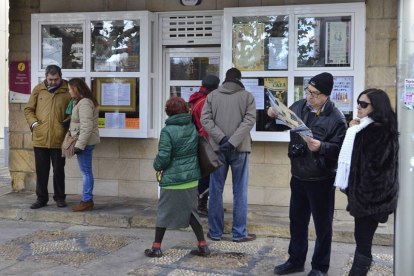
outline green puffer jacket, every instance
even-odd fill
[[[166,121],[166,126],[161,130],[158,153],[154,161],[153,166],[156,171],[163,171],[162,179],[159,184],[162,187],[183,184],[197,180],[201,178],[201,174],[199,166],[197,153],[198,149],[198,134],[194,124],[192,123],[190,114],[186,113],[172,115]]]

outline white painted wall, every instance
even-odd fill
[[[9,0],[4,0],[6,1],[1,1],[0,8],[0,139],[4,139],[4,127],[8,126],[8,25],[9,19],[8,21]]]

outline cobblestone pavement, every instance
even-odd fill
[[[264,276],[273,275],[273,269],[276,264],[283,263],[288,258],[287,251],[289,240],[274,238],[258,238],[255,242],[243,243],[233,243],[230,236],[223,237],[223,241],[215,242],[208,241],[212,254],[207,257],[192,256],[190,252],[195,246],[195,235],[190,231],[167,231],[162,247],[164,255],[162,258],[148,258],[144,256],[143,251],[151,246],[154,230],[150,229],[126,229],[83,226],[60,223],[27,222],[0,220],[0,275],[126,275],[149,276],[153,275],[168,276],[202,276],[233,275]],[[352,263],[355,244],[333,243],[332,252],[330,275],[346,276]],[[392,275],[392,247],[386,246],[375,246],[373,250],[375,262],[369,276],[380,276]],[[310,261],[314,243],[311,241],[305,272],[293,274],[294,276],[305,275],[310,271]]]

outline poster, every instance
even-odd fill
[[[131,104],[131,94],[130,83],[102,83],[102,100],[101,105],[104,106],[130,106]]]
[[[45,68],[49,65],[54,64],[52,65],[57,65],[62,68],[62,38],[43,38],[42,49],[42,68]]]
[[[326,22],[326,39],[327,39],[325,55],[325,60],[326,64],[349,64],[349,41],[350,35],[349,30],[350,30],[349,26],[349,22]]]
[[[233,59],[234,67],[242,71],[264,71],[264,23],[257,23],[255,24],[235,24],[233,32]]]
[[[125,123],[126,113],[105,113],[105,127],[111,129],[125,129]]]
[[[270,91],[273,95],[276,98],[285,105],[287,105],[287,83],[288,79],[286,78],[265,78],[264,81],[264,86],[266,90],[266,92]]]
[[[405,107],[409,109],[414,109],[414,79],[405,79],[405,81],[403,97]]]
[[[269,58],[268,69],[288,69],[288,53],[287,38],[283,37],[269,37],[268,49],[269,51]]]
[[[256,105],[256,110],[263,110],[265,105],[264,104],[264,86],[261,86],[254,85],[250,86],[245,86],[245,90],[249,92],[254,96]]]
[[[336,107],[341,111],[353,111],[353,77],[334,77],[334,84],[333,89],[330,96],[331,100],[335,103]]]
[[[98,128],[105,128],[105,118],[98,118]]]
[[[125,121],[125,128],[128,129],[139,129],[140,121],[140,119],[138,118],[126,118]]]
[[[19,62],[14,61],[10,62],[9,69],[9,75],[10,103],[27,103],[30,97],[31,91],[31,82],[30,62],[25,61]]]
[[[252,79],[242,78],[241,82],[242,82],[244,86],[258,86],[259,84],[259,80],[256,78]]]
[[[189,102],[189,99],[192,94],[198,91],[200,87],[181,87],[181,98],[182,98],[186,101],[184,102]]]

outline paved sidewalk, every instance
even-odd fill
[[[4,149],[0,149],[0,195],[3,195],[8,193],[12,191],[11,187],[10,179],[9,168],[7,167],[5,167],[5,162]],[[3,139],[0,139],[0,144],[3,143]]]
[[[29,206],[36,201],[36,196],[31,193],[10,193],[0,196],[0,218],[7,219],[29,221],[58,222],[82,225],[125,228],[155,228],[157,200],[94,196],[95,208],[90,212],[72,212],[71,207],[77,204],[81,199],[81,195],[67,195],[68,208],[58,208],[51,198],[47,206],[33,211]],[[290,238],[289,229],[288,207],[249,205],[248,216],[248,231],[262,237]],[[353,219],[345,210],[335,210],[333,240],[339,242],[354,243],[354,226]],[[389,223],[381,224],[376,233],[374,240],[375,245],[393,245],[394,216],[390,216]],[[232,212],[232,204],[226,204],[227,211],[225,215],[225,237],[231,240]],[[311,223],[309,230],[311,240],[315,239],[314,227]],[[203,217],[204,229],[207,229],[207,220]]]

